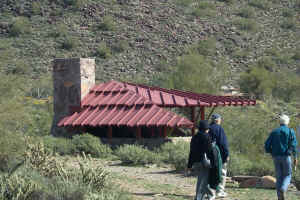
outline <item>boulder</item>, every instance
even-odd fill
[[[262,188],[271,189],[276,188],[276,179],[274,177],[270,176],[265,176],[261,177],[253,177],[246,179],[245,178],[242,182],[241,180],[239,187],[244,188]]]
[[[260,186],[261,178],[259,177],[251,177],[253,178],[245,179],[241,182],[240,181],[239,187],[244,188],[255,188]]]
[[[276,188],[276,178],[275,178],[271,176],[263,176],[261,179],[261,187],[263,188],[272,189]]]

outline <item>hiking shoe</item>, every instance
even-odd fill
[[[222,198],[224,198],[228,196],[228,194],[226,192],[222,191],[223,192],[218,192],[217,195],[217,197]]]

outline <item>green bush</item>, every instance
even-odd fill
[[[75,153],[76,149],[75,150],[75,146],[72,142],[71,139],[55,137],[51,136],[47,136],[43,138],[43,141],[45,145],[46,150],[49,152],[57,153],[60,155],[70,155]]]
[[[291,18],[287,18],[289,19],[284,20],[280,25],[281,28],[289,30],[295,30],[297,26],[297,22],[298,23],[295,19]]]
[[[240,9],[237,14],[238,15],[241,17],[246,18],[251,18],[255,17],[255,10],[253,8],[249,7],[245,7],[241,9]]]
[[[7,171],[11,169],[23,156],[22,156],[25,150],[25,145],[24,141],[19,133],[5,132],[1,132],[0,134],[1,138],[0,143],[0,171]]]
[[[40,2],[32,2],[31,7],[31,12],[35,15],[40,15],[42,12],[42,6]]]
[[[234,23],[238,28],[239,29],[243,31],[256,32],[258,28],[258,27],[257,23],[253,20],[252,19],[248,19],[242,18],[243,19],[239,19],[234,22]]]
[[[179,141],[181,142],[173,143],[169,142],[161,146],[160,149],[157,150],[162,157],[162,160],[166,163],[171,164],[176,170],[180,171],[184,170],[187,166],[188,159],[189,155],[190,145],[188,142]]]
[[[197,92],[202,93],[214,93],[218,90],[220,82],[223,77],[219,76],[212,77],[213,72],[213,68],[208,59],[207,59],[201,55],[193,54],[183,56],[179,59],[177,65],[173,69],[172,73],[169,74],[167,78],[168,81],[166,87],[169,88],[173,88],[177,89]]]
[[[206,17],[211,17],[215,16],[216,12],[215,10],[216,8],[214,4],[208,1],[200,1],[199,3],[198,1],[194,8],[192,12],[192,15],[199,17],[203,17],[208,16]]]
[[[129,45],[127,41],[123,40],[119,41],[115,44],[112,46],[112,50],[115,52],[120,53],[128,49],[129,47]]]
[[[295,51],[294,56],[293,54],[292,59],[299,61],[300,59],[300,47],[299,49]]]
[[[105,42],[103,42],[99,44],[96,50],[95,55],[100,57],[104,59],[110,58],[112,54],[111,53],[111,49],[107,46]]]
[[[160,160],[158,154],[142,147],[143,146],[135,145],[126,145],[128,144],[121,146],[115,151],[115,153],[122,162],[126,164],[140,165],[158,163]]]
[[[95,136],[85,133],[86,134],[76,135],[74,136],[72,140],[73,145],[75,145],[75,151],[76,153],[80,153],[85,152],[83,153],[89,154],[93,157],[105,158],[111,155],[112,151],[110,147],[104,144],[102,144],[99,138]]]
[[[288,8],[284,8],[283,10],[282,8],[282,16],[289,18],[294,17],[295,14],[294,11]]]
[[[267,0],[250,0],[248,4],[251,6],[256,7],[261,9],[266,10],[270,9],[271,6],[269,1]]]
[[[114,31],[116,28],[116,24],[113,17],[111,16],[104,16],[102,22],[97,26],[99,30],[106,31]]]
[[[230,158],[230,160],[228,164],[228,175],[231,176],[243,175],[254,176],[259,176],[274,175],[274,169],[273,164],[271,158],[266,158],[261,156],[257,156],[257,158],[255,159],[250,160],[244,153],[244,155],[235,153],[231,153]]]
[[[68,28],[65,24],[61,23],[59,24],[57,24],[54,28],[49,34],[49,36],[57,38],[60,37],[66,37],[68,33]]]
[[[274,71],[275,67],[276,67],[276,63],[273,61],[271,57],[265,56],[263,57],[262,57],[257,61],[257,65],[260,67],[264,68],[269,71]]]
[[[182,6],[187,6],[191,5],[194,1],[195,0],[176,0],[176,4]]]
[[[188,51],[190,51],[192,53],[197,53],[206,56],[211,55],[209,56],[213,56],[216,52],[216,39],[213,37],[211,37],[204,40],[200,40],[197,44],[191,47]]]
[[[74,48],[78,45],[78,42],[76,38],[69,36],[65,36],[63,39],[62,44],[61,42],[61,46],[63,49],[70,50]]]
[[[13,36],[18,36],[23,34],[27,34],[31,32],[31,27],[30,23],[28,19],[23,17],[17,17],[12,24],[10,30],[10,35]]]

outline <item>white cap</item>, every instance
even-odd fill
[[[280,124],[288,125],[290,120],[290,119],[287,115],[283,114],[279,117]]]

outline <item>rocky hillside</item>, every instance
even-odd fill
[[[198,0],[46,0],[39,1],[31,0],[1,0],[0,5],[0,61],[1,73],[19,73],[35,78],[51,71],[51,61],[58,57],[95,57],[97,65],[97,80],[120,79],[136,79],[151,80],[154,76],[164,73],[166,68],[176,63],[178,57],[186,52],[188,47],[196,44],[200,41],[209,39],[202,50],[206,47],[212,51],[206,52],[206,56],[216,62],[226,62],[233,73],[233,78],[238,76],[238,72],[246,71],[254,61],[260,60],[273,70],[277,71],[284,70],[299,71],[300,65],[299,45],[300,37],[300,0],[251,0],[247,1],[233,0],[206,1]]]

